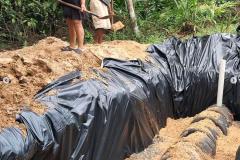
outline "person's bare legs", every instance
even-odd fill
[[[78,46],[79,49],[83,49],[84,43],[84,30],[82,25],[82,21],[80,20],[73,20],[74,26],[75,31],[77,36]]]
[[[73,20],[72,20],[68,18],[66,21],[67,21],[68,28],[69,34],[70,48],[73,48],[71,49],[75,48],[76,38],[76,34]]]
[[[100,29],[99,33],[99,37],[98,42],[100,45],[103,41],[105,33],[105,30],[104,29]]]
[[[94,43],[99,44],[101,44],[103,42],[104,34],[105,34],[105,30],[101,28],[99,28],[95,30],[94,41]]]
[[[94,33],[94,43],[97,44],[98,44],[98,29],[96,29]]]

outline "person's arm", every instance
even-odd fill
[[[110,16],[116,15],[115,14],[112,7],[112,0],[111,2],[108,6],[109,17]]]
[[[86,11],[86,9],[85,0],[80,0],[81,6],[81,10],[82,12]]]
[[[110,16],[113,12],[110,6],[108,6],[108,11]]]

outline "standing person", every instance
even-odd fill
[[[71,7],[70,7],[63,5],[63,11],[64,17],[68,26],[68,30],[69,34],[70,45],[62,48],[61,50],[64,51],[74,51],[79,54],[83,52],[84,50],[83,46],[84,42],[84,31],[82,23],[82,16],[84,11],[86,11],[85,0],[64,0],[64,1],[72,4],[77,6],[81,6],[81,11],[78,10]],[[77,37],[77,42],[78,46],[79,47],[75,48],[76,39]]]
[[[106,35],[107,30],[110,30],[111,28],[111,24],[110,19],[100,19],[94,16],[92,16],[94,28],[95,28],[94,39],[94,43],[99,44],[101,44],[103,41],[105,33]],[[112,14],[112,12],[109,7],[100,0],[91,0],[90,3],[90,10],[95,13],[100,17],[108,16],[108,15]]]

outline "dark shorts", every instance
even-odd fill
[[[78,20],[82,20],[82,12],[80,10],[72,8],[73,7],[70,7],[63,5],[63,12],[64,18],[69,19]],[[67,2],[77,6],[80,6],[80,0],[64,0]]]

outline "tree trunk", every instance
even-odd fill
[[[125,0],[127,1],[127,5],[130,16],[131,21],[133,28],[133,30],[137,37],[138,35],[139,37],[140,32],[137,24],[137,20],[134,8],[133,1],[134,0]]]

